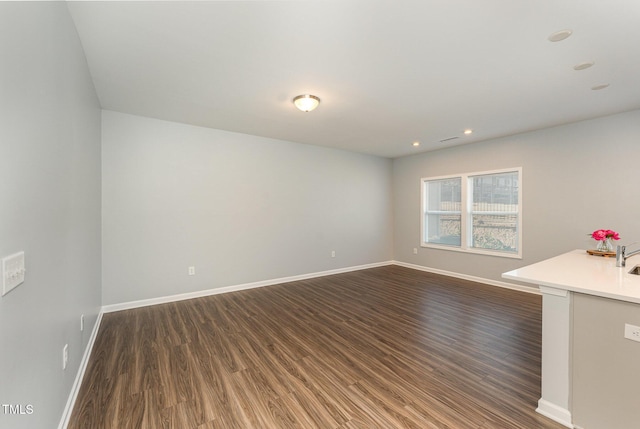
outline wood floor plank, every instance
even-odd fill
[[[534,412],[540,393],[541,337],[541,297],[395,266],[389,266],[105,314],[70,421],[69,429],[94,428],[304,429],[409,428],[434,429],[562,429],[560,425]]]

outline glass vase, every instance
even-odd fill
[[[613,244],[611,238],[606,238],[606,239],[599,241],[598,241],[597,245],[596,250],[600,252],[607,253],[613,252]]]

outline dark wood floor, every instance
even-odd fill
[[[262,429],[289,428],[442,428],[461,429],[472,428],[559,429],[563,427],[534,412],[540,395],[541,297],[394,266],[390,266],[197,299],[105,314],[68,428],[258,428]]]

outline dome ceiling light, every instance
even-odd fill
[[[578,71],[587,69],[591,67],[596,63],[592,61],[588,61],[590,62],[585,62],[578,64],[573,67],[574,70]]]
[[[321,100],[316,96],[308,94],[296,96],[293,100],[294,105],[300,110],[304,112],[309,112],[317,108]]]
[[[566,29],[551,34],[548,38],[549,41],[554,42],[558,42],[567,39],[572,34],[572,30]]]

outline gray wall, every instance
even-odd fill
[[[640,360],[640,343],[624,338],[625,323],[640,327],[640,305],[592,296],[573,293],[572,328],[573,363],[572,372],[572,413],[573,423],[578,427],[588,429],[604,428],[609,429],[627,429],[637,427],[640,420],[640,410],[638,406],[640,379],[638,364]]]
[[[640,198],[636,196],[640,181],[638,159],[640,152],[640,110],[479,143],[396,159],[393,165],[395,260],[502,282],[501,273],[576,249],[595,248],[595,242],[586,235],[599,228],[613,229],[621,233],[620,244],[640,241]],[[515,167],[523,167],[523,260],[469,254],[420,247],[420,178],[425,177]],[[413,255],[412,249],[418,247],[419,255]]]
[[[103,116],[103,305],[146,299],[392,260],[391,160],[332,149],[311,146],[104,111]],[[196,276],[187,276],[189,266],[196,266]],[[330,258],[333,249],[337,257]]]
[[[55,428],[60,419],[101,304],[100,287],[100,110],[80,43],[64,2],[0,2],[0,49],[2,65],[0,71],[0,258],[23,249],[26,257],[26,282],[0,299],[0,404],[32,405],[34,414],[13,416],[0,409],[0,428]],[[62,371],[62,347],[69,343],[69,367]],[[80,314],[86,315],[85,332],[80,332]]]

